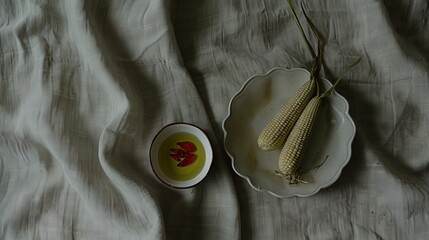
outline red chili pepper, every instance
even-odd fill
[[[185,150],[172,148],[171,150],[170,148],[170,153],[174,155],[175,155],[180,158],[184,158],[190,154],[190,153],[183,151]]]
[[[184,142],[178,142],[177,145],[187,152],[195,152],[197,149],[195,145],[191,142],[187,141],[182,141]]]
[[[180,160],[182,159],[178,156],[174,154],[170,154],[171,157],[178,162],[182,161]]]
[[[185,160],[183,160],[176,165],[179,167],[185,167],[189,165],[195,161],[197,157],[195,156],[197,155],[191,154],[189,155],[188,156],[183,159]]]

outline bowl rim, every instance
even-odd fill
[[[166,186],[175,189],[186,189],[194,187],[202,182],[206,178],[209,173],[213,160],[213,152],[212,143],[210,140],[206,131],[194,124],[182,121],[178,122],[175,122],[164,125],[157,133],[153,138],[151,142],[149,153],[149,159],[152,171],[158,180]],[[206,148],[205,150],[210,152],[211,154],[211,158],[209,158],[209,162],[207,157],[204,165],[205,167],[208,163],[207,171],[201,179],[201,180],[191,185],[182,187],[171,184],[162,179],[155,170],[153,163],[154,161],[152,158],[152,154],[154,143],[155,141],[162,132],[167,128],[172,126],[175,125],[186,125],[200,131],[207,140],[209,144],[208,145],[209,149]],[[200,174],[196,175],[193,179],[198,176]]]

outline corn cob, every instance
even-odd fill
[[[263,150],[272,150],[281,148],[309,101],[317,94],[319,94],[319,86],[317,78],[322,64],[321,60],[322,58],[322,49],[318,45],[318,54],[316,57],[310,76],[310,80],[304,83],[275,116],[263,129],[260,134],[257,141],[259,148]]]
[[[300,178],[299,168],[303,158],[304,154],[309,143],[310,137],[312,130],[314,124],[317,118],[317,115],[323,98],[317,97],[313,97],[309,102],[302,113],[292,131],[287,139],[285,144],[280,154],[279,161],[279,172],[276,173],[281,176],[291,184],[303,182]]]
[[[345,73],[352,67],[360,62],[360,58],[353,64],[346,68],[330,89],[326,90],[322,95],[317,81],[318,77],[318,74],[322,65],[322,52],[320,49],[320,39],[316,30],[313,24],[309,19],[301,3],[301,6],[305,17],[313,33],[316,37],[318,41],[318,53],[316,57],[314,51],[305,34],[293,8],[291,0],[288,0],[288,3],[298,27],[313,57],[315,57],[316,61],[311,74],[311,82],[315,82],[317,94],[316,96],[307,100],[302,103],[306,107],[298,108],[298,112],[291,112],[290,116],[296,117],[296,124],[292,126],[290,134],[286,133],[286,141],[280,153],[278,165],[280,171],[276,171],[277,175],[283,177],[289,184],[306,183],[301,177],[304,172],[300,167],[306,150],[309,143],[313,127],[317,118],[322,99],[330,95]],[[270,130],[271,135],[260,140],[261,136],[258,139],[258,145],[267,148],[266,146],[262,144],[272,140],[270,136],[274,139],[273,141],[275,144],[269,146],[278,146],[277,138],[285,137],[285,135],[280,128],[280,133],[276,134],[279,129],[275,130]],[[285,124],[268,123],[274,125],[265,127],[267,128],[274,128]],[[272,121],[278,121],[288,119],[278,117],[279,118]]]
[[[352,67],[359,63],[361,59],[359,58],[356,62],[349,66],[345,70],[331,87],[323,93],[318,95],[310,100],[293,128],[284,145],[280,153],[278,165],[280,171],[276,171],[277,175],[283,177],[290,184],[307,183],[300,178],[303,172],[300,168],[303,158],[309,144],[312,131],[314,125],[323,99],[331,94],[346,72]]]
[[[295,12],[290,0],[288,0],[288,3],[292,12],[296,23],[309,50],[315,61],[310,76],[310,80],[305,83],[288,101],[268,124],[264,127],[259,136],[257,142],[260,149],[265,150],[272,150],[281,148],[311,98],[315,97],[316,91],[319,96],[319,88],[317,80],[322,64],[322,50],[320,47],[320,38],[314,26],[305,14],[306,19],[309,24],[310,28],[317,39],[317,56],[315,53],[304,32],[301,24]]]
[[[305,83],[300,88],[290,99],[275,116],[264,128],[261,132],[258,138],[257,142],[260,149],[265,150],[272,150],[281,148],[290,132],[309,101],[315,95],[316,91],[316,83],[313,78]]]

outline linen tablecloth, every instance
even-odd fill
[[[186,0],[178,1],[156,0],[75,0],[61,1],[39,0],[1,0],[0,5],[0,239],[429,239],[428,165],[429,161],[429,3],[424,0],[301,1],[321,36],[325,55],[322,76],[332,80],[349,64],[362,57],[361,63],[349,71],[337,89],[349,101],[351,114],[357,129],[350,161],[335,184],[311,197],[279,199],[252,189],[248,183],[233,172],[230,161],[223,149],[222,121],[226,117],[229,101],[247,79],[255,74],[266,73],[273,67],[310,68],[312,61],[285,0],[210,0]],[[159,183],[150,169],[149,150],[152,139],[164,125],[179,121],[193,123],[207,131],[215,151],[214,161],[208,176],[200,185],[186,190],[172,190]],[[293,2],[311,43],[316,45],[316,40],[305,23],[299,0]]]

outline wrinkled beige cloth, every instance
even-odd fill
[[[311,67],[311,58],[301,38],[285,1],[250,0],[246,1],[209,1],[123,0],[17,1],[5,0],[0,2],[0,239],[429,239],[428,223],[429,104],[429,3],[424,0],[304,1],[304,6],[322,36],[325,55],[323,76],[334,80],[344,68],[360,56],[364,60],[348,73],[337,90],[348,99],[357,130],[351,159],[336,184],[308,198],[278,199],[270,195],[254,191],[246,181],[235,175],[223,150],[221,124],[226,115],[229,101],[250,76],[268,71],[274,67]],[[172,190],[161,185],[151,172],[148,154],[151,141],[161,126],[177,121],[191,122],[208,131],[215,150],[215,159],[208,177],[197,187],[187,190]],[[297,7],[297,16],[303,19],[302,11]]]

